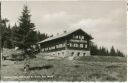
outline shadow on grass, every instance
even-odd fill
[[[105,74],[104,74],[95,73],[91,74],[88,76],[90,79],[97,78],[97,79],[103,77],[104,76],[108,76]]]
[[[109,65],[111,66],[109,66],[105,67],[110,69],[111,68],[119,68],[121,66],[115,65]]]
[[[36,67],[30,67],[29,70],[40,70],[45,69],[49,69],[53,67],[53,65],[44,65],[46,66]]]
[[[107,81],[115,81],[119,80],[115,77],[109,76],[105,78]]]
[[[9,66],[4,64],[3,64],[2,66]]]

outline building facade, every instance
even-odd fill
[[[40,42],[38,42],[39,46],[40,44],[41,50],[44,54],[45,55],[60,56],[64,56],[62,57],[69,56],[90,56],[90,47],[91,41],[93,38],[81,29],[79,29],[69,32],[64,32],[63,34],[55,36],[56,37],[51,37],[44,40]]]

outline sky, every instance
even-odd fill
[[[32,16],[31,19],[34,24],[35,22],[36,27],[34,27],[42,33],[52,34],[56,35],[58,33],[63,33],[64,30],[70,31],[75,29],[80,28],[82,29],[89,34],[91,34],[94,39],[92,41],[98,45],[99,46],[104,46],[109,49],[112,47],[110,46],[114,46],[115,48],[120,50],[126,54],[127,52],[127,36],[126,30],[127,32],[126,25],[126,5],[124,1],[92,1],[84,0],[79,1],[75,0],[69,1],[57,1],[53,0],[55,1],[3,1],[2,4],[2,14],[1,14],[3,18],[7,18],[10,20],[10,24],[13,26],[16,23],[18,23],[19,16],[21,16],[21,13],[24,5],[27,5],[29,9]]]

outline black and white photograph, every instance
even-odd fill
[[[1,81],[21,81],[53,82],[127,82],[127,2],[124,0],[39,0],[25,0],[15,1],[17,0],[9,1],[10,0],[4,1],[0,1],[0,50],[1,64],[0,71]]]

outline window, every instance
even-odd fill
[[[78,57],[80,54],[80,52],[78,52],[77,55]]]
[[[51,50],[50,47],[47,49]]]
[[[87,48],[87,45],[85,45],[85,48]]]
[[[75,35],[73,35],[74,40],[75,39]]]
[[[59,45],[59,49],[61,47],[60,43]]]
[[[59,45],[56,45],[56,48],[59,48]]]
[[[74,44],[74,47],[78,47],[78,44]]]
[[[61,53],[58,53],[58,57],[60,54]]]
[[[49,51],[50,50],[53,48],[49,47]]]
[[[86,43],[87,43],[87,40],[83,41]]]
[[[81,39],[81,38],[80,34],[78,37],[80,38],[77,39]]]
[[[52,46],[51,49],[55,49],[55,46]]]
[[[61,44],[59,44],[59,48],[60,48],[64,45]]]
[[[53,46],[53,49],[55,49],[55,46]]]
[[[80,44],[80,47],[83,48],[83,44]]]
[[[76,44],[74,44],[74,47],[76,47]]]
[[[47,47],[47,50],[49,50],[49,47]]]
[[[44,51],[44,49],[41,50]]]
[[[46,52],[48,49],[49,48],[45,48]]]
[[[72,47],[72,43],[68,44],[71,46],[69,47]]]
[[[84,40],[84,36],[83,35],[81,39]]]
[[[78,47],[78,44],[76,44],[76,47]]]
[[[38,44],[39,47],[42,45]]]
[[[60,44],[55,46],[57,47],[55,48],[61,48],[65,46],[65,44]]]
[[[77,36],[79,35],[75,36],[76,39],[80,38]]]
[[[65,47],[65,44],[63,44],[63,47]]]
[[[62,55],[64,55],[64,52],[62,52]]]
[[[50,47],[48,47],[48,50],[50,50]]]

